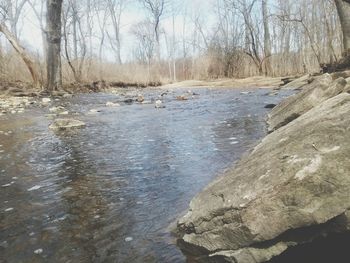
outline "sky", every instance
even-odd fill
[[[19,37],[23,45],[29,50],[38,54],[42,54],[42,50],[43,46],[40,25],[38,20],[30,6],[26,5],[23,10],[22,16],[19,22],[18,27]],[[135,44],[135,39],[131,32],[131,27],[135,24],[145,19],[147,14],[139,3],[134,2],[128,5],[122,16],[121,21],[122,54],[122,60],[126,61],[130,60],[133,48]],[[200,12],[208,26],[215,21],[211,11],[216,0],[209,0],[205,1],[197,0],[172,0],[174,5],[176,6],[177,13],[175,19],[175,31],[178,36],[182,35],[184,16],[184,10],[187,10],[187,13],[196,12]],[[161,21],[162,28],[170,35],[172,34],[173,22],[171,13],[167,12],[163,17]],[[107,44],[105,45],[104,52],[105,59],[109,60],[113,63],[114,57],[111,47]],[[98,39],[96,39],[94,45],[98,46]]]

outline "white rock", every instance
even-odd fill
[[[42,98],[42,103],[47,104],[51,102],[51,99],[49,98]]]
[[[43,253],[43,249],[40,248],[40,249],[35,250],[34,253],[35,254],[39,255]]]
[[[157,100],[155,103],[155,108],[164,108],[165,106],[163,104],[161,100]]]
[[[106,105],[108,107],[119,107],[120,105],[121,104],[111,102],[107,102]]]
[[[131,237],[126,237],[125,240],[125,242],[129,242],[133,241],[133,238]]]
[[[9,212],[14,210],[14,208],[9,208],[5,209],[5,212]]]

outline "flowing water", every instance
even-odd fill
[[[226,169],[265,134],[265,117],[268,110],[264,109],[265,104],[279,102],[287,93],[267,97],[268,89],[256,89],[247,94],[235,89],[200,88],[195,91],[201,95],[187,101],[176,101],[173,97],[186,91],[179,89],[165,96],[165,109],[155,109],[153,105],[135,104],[112,108],[104,107],[107,101],[123,100],[121,96],[110,94],[91,94],[81,95],[56,103],[69,109],[73,117],[84,121],[88,126],[74,133],[56,134],[48,129],[51,119],[45,116],[49,108],[35,108],[18,115],[0,116],[0,262],[185,262],[185,258],[176,246],[175,241],[170,232],[174,222],[188,207],[189,201],[207,184]],[[147,100],[161,94],[161,90],[152,89],[143,91]],[[99,114],[86,114],[92,108],[102,109]]]

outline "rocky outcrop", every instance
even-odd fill
[[[294,246],[313,241],[316,237],[325,236],[331,233],[348,231],[350,227],[350,200],[349,196],[350,186],[350,163],[347,159],[350,155],[350,94],[345,91],[348,83],[342,78],[332,82],[331,76],[327,74],[316,79],[300,93],[288,99],[274,109],[271,115],[273,130],[252,152],[241,160],[236,167],[219,178],[192,200],[189,212],[178,222],[179,244],[183,251],[195,262],[220,262],[253,263],[265,262]],[[298,118],[289,119],[294,113],[298,114]]]
[[[85,127],[86,125],[85,123],[79,120],[71,119],[57,119],[48,127],[51,129],[55,131],[64,131],[73,130]]]
[[[339,94],[343,92],[347,89],[347,81],[341,77],[334,81],[332,80],[332,76],[328,74],[325,74],[314,79],[312,83],[304,87],[304,89],[299,93],[295,95],[290,97],[284,101],[279,105],[273,109],[269,115],[268,121],[269,127],[269,133],[281,127],[297,118],[317,105],[322,102]]]

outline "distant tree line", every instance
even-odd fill
[[[50,92],[62,88],[63,78],[79,82],[108,78],[108,74],[126,78],[135,78],[138,70],[145,80],[166,79],[170,81],[199,78],[243,77],[255,75],[267,75],[271,76],[299,74],[317,71],[326,63],[335,63],[345,56],[350,56],[350,0],[218,0],[212,5],[211,17],[215,17],[215,23],[209,23],[206,19],[207,14],[198,9],[190,10],[185,1],[165,0],[138,0],[138,5],[147,15],[146,19],[133,25],[130,34],[134,36],[135,43],[127,43],[123,41],[121,31],[126,8],[136,3],[125,0],[0,0],[0,30],[27,67],[35,86],[43,88]],[[19,26],[20,19],[28,10],[35,15],[42,32],[42,44],[44,48],[40,55],[27,51],[21,41]],[[123,61],[122,51],[124,45],[132,45],[132,55],[127,61]],[[1,47],[0,51],[1,73],[12,63],[6,63],[6,53]],[[108,47],[114,55],[114,62],[106,61],[104,57],[104,50]],[[163,23],[164,19],[172,22],[172,30],[165,30]],[[180,20],[182,28],[180,32],[177,24]]]

